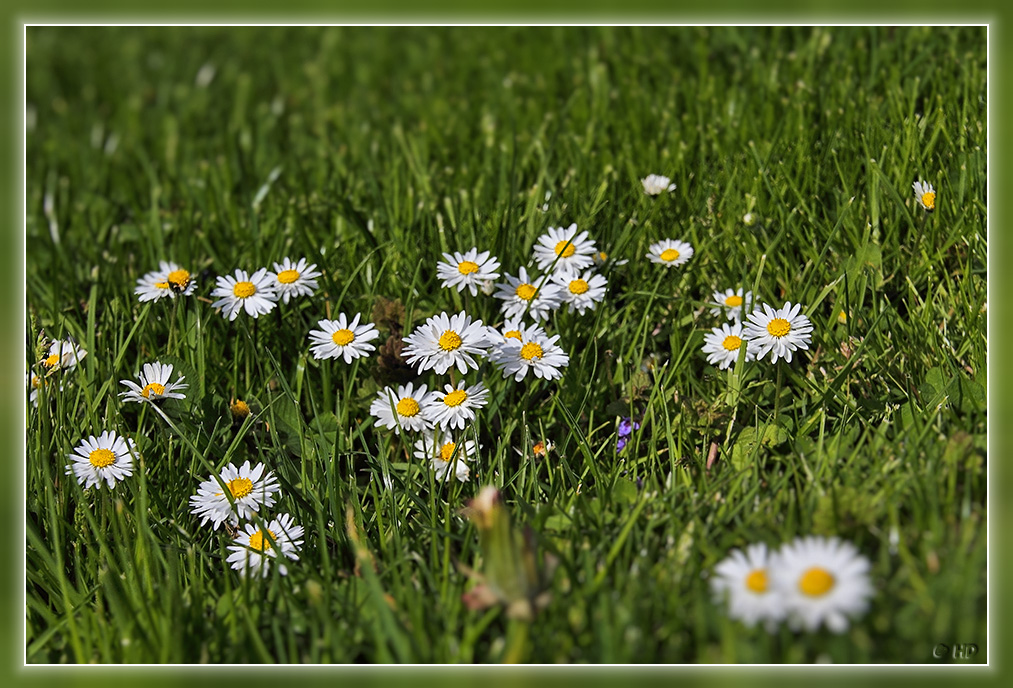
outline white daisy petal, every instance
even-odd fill
[[[127,386],[129,390],[118,394],[126,400],[139,403],[150,402],[157,402],[168,398],[179,399],[184,399],[185,395],[176,391],[185,389],[189,386],[183,382],[184,376],[180,375],[175,382],[169,382],[173,372],[173,364],[162,364],[157,361],[143,365],[138,384],[130,380],[120,380],[121,384]]]
[[[423,413],[427,420],[445,430],[449,428],[463,429],[465,425],[475,419],[475,412],[486,405],[488,392],[481,382],[469,387],[462,380],[456,388],[451,385],[445,385],[444,391],[434,390],[427,395],[423,404]]]
[[[731,324],[726,323],[712,330],[704,336],[704,345],[702,350],[707,356],[707,361],[712,364],[717,365],[719,369],[724,370],[736,363],[741,346],[746,346],[745,360],[749,361],[754,360],[755,356],[749,342],[743,339],[742,325],[738,321]]]
[[[822,623],[832,632],[840,633],[848,629],[850,618],[856,618],[865,612],[874,590],[868,576],[869,562],[854,546],[835,537],[829,538],[811,536],[798,538],[782,547],[771,563],[771,585],[780,594],[790,627],[816,631]]]
[[[927,211],[934,211],[936,202],[936,193],[933,184],[919,180],[913,183],[913,189],[918,203]]]
[[[728,557],[716,565],[710,582],[713,595],[718,602],[727,601],[729,616],[751,627],[762,621],[769,632],[773,632],[778,621],[784,618],[785,612],[780,593],[771,586],[771,554],[764,543],[748,545],[745,552],[737,549],[730,552]]]
[[[271,560],[277,562],[278,570],[281,575],[287,575],[287,567],[281,562],[286,559],[298,560],[297,550],[303,544],[304,528],[296,524],[289,514],[283,514],[263,524],[263,530],[252,524],[247,524],[228,548],[232,552],[227,559],[232,568],[239,571],[242,575],[265,577],[269,572]]]
[[[211,521],[215,531],[223,521],[229,520],[234,526],[238,524],[240,518],[248,519],[259,510],[260,506],[271,507],[274,503],[274,494],[280,491],[278,480],[271,471],[265,471],[264,465],[259,463],[252,469],[248,459],[238,469],[231,462],[218,475],[232,496],[234,503],[230,503],[219,482],[213,477],[201,483],[198,489],[198,493],[190,498],[191,513],[202,518],[201,525]]]
[[[405,345],[402,351],[406,364],[417,366],[419,373],[431,369],[441,375],[454,366],[463,374],[470,369],[476,369],[480,366],[474,357],[484,357],[488,351],[487,329],[480,320],[474,320],[463,311],[455,315],[451,316],[444,312],[429,318],[425,323],[403,339]]]
[[[113,431],[104,431],[99,437],[91,436],[82,440],[68,457],[72,462],[66,466],[66,473],[75,475],[79,483],[85,488],[96,487],[101,488],[104,481],[111,490],[116,483],[131,475],[133,470],[133,457],[136,453],[135,443],[128,438],[121,438]]]
[[[667,176],[651,174],[641,180],[642,185],[646,194],[651,195],[657,195],[667,191],[670,192],[675,190],[676,186]]]
[[[267,274],[273,278],[273,285],[279,297],[287,305],[292,297],[309,296],[313,294],[318,287],[317,278],[323,273],[316,271],[316,264],[309,264],[306,258],[300,258],[297,263],[286,256],[281,263],[273,263],[274,271]]]
[[[316,359],[342,358],[347,365],[355,359],[369,355],[377,347],[369,342],[379,337],[379,333],[373,323],[359,324],[361,314],[357,314],[350,323],[345,314],[341,312],[335,320],[321,320],[317,322],[319,329],[309,331],[309,339],[312,345],[310,349]]]
[[[562,377],[562,369],[569,365],[569,357],[558,344],[559,335],[548,336],[542,328],[536,325],[529,327],[520,326],[519,336],[504,336],[503,341],[498,344],[490,356],[493,363],[502,369],[504,377],[513,376],[516,382],[522,380],[530,372],[540,379],[553,380]]]
[[[680,240],[664,239],[649,246],[649,253],[646,255],[651,262],[669,267],[679,266],[684,264],[694,255],[694,249],[690,244]]]
[[[486,283],[499,277],[498,270],[500,266],[498,259],[490,256],[490,251],[479,252],[477,248],[473,248],[463,254],[457,251],[453,254],[443,253],[444,262],[437,262],[437,275],[441,279],[443,288],[455,288],[460,292],[467,288],[473,296],[477,296],[478,290]]]
[[[476,442],[472,440],[456,441],[449,432],[437,428],[423,433],[423,437],[414,443],[415,448],[414,457],[424,460],[429,460],[437,481],[442,482],[448,479],[452,471],[457,481],[466,482],[470,479],[470,468],[467,462],[477,458]]]
[[[552,267],[554,271],[567,270],[579,270],[589,267],[593,264],[593,257],[597,252],[594,241],[588,238],[588,231],[578,233],[576,224],[572,224],[566,228],[559,228],[549,227],[544,235],[539,237],[533,249],[533,257],[538,269],[543,271]]]
[[[811,340],[812,324],[806,316],[800,314],[801,307],[798,303],[793,307],[791,302],[786,302],[782,308],[775,310],[766,304],[749,314],[743,330],[743,338],[749,341],[749,347],[753,350],[757,360],[761,359],[768,353],[772,352],[771,362],[776,362],[780,357],[791,363],[793,351],[800,349],[808,350],[808,344]]]
[[[55,340],[50,346],[47,357],[40,362],[50,371],[63,370],[71,371],[83,358],[87,356],[87,352],[70,339],[64,340]]]
[[[427,394],[427,386],[423,384],[417,388],[410,382],[406,385],[400,385],[395,389],[391,387],[386,387],[378,392],[377,398],[373,402],[370,408],[370,414],[377,419],[376,427],[394,429],[399,435],[402,429],[416,432],[432,428],[422,412],[422,405]]]
[[[212,308],[222,308],[222,316],[234,321],[242,310],[252,317],[256,318],[271,311],[276,307],[278,298],[273,273],[269,273],[266,268],[261,268],[251,275],[243,270],[237,269],[234,276],[218,276],[217,286],[212,292],[212,296],[220,299],[212,304]]]
[[[505,281],[497,284],[498,291],[493,295],[503,301],[502,310],[506,318],[516,318],[526,315],[536,320],[548,319],[549,313],[559,308],[563,301],[563,296],[558,285],[547,277],[529,276],[526,268],[520,267],[517,278],[506,274]]]
[[[143,277],[138,279],[134,292],[140,302],[152,301],[167,297],[171,299],[177,296],[189,296],[193,294],[197,285],[190,272],[173,262],[160,261],[159,270],[146,273]]]
[[[572,270],[556,271],[552,278],[559,287],[564,303],[568,304],[570,312],[577,311],[581,316],[588,310],[595,310],[597,306],[604,298],[607,285],[607,279],[591,270],[580,272]]]
[[[710,311],[712,315],[720,317],[725,316],[729,320],[737,322],[741,321],[743,311],[751,310],[753,306],[753,295],[751,291],[745,291],[741,288],[713,292]]]

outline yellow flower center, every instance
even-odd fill
[[[767,330],[772,336],[780,338],[786,335],[790,332],[790,325],[788,321],[782,318],[774,318],[767,324]]]
[[[344,346],[354,341],[354,333],[348,329],[339,329],[332,334],[332,341],[339,346]]]
[[[43,379],[33,375],[31,379],[31,385],[33,389],[37,389],[41,387],[44,383]]]
[[[559,241],[555,247],[555,252],[557,256],[561,256],[565,258],[571,257],[575,252],[576,248],[574,244],[566,241]]]
[[[735,351],[739,349],[742,341],[740,337],[733,335],[729,335],[723,341],[722,345],[725,350],[731,351]]]
[[[233,289],[234,295],[239,298],[247,298],[255,294],[257,290],[253,283],[248,281],[242,281],[236,283]]]
[[[590,289],[588,283],[582,279],[574,279],[569,284],[569,291],[577,296],[585,293]]]
[[[731,295],[726,298],[724,302],[726,306],[734,308],[742,306],[743,301],[743,297],[736,295]]]
[[[523,345],[520,354],[523,359],[530,361],[535,358],[541,358],[543,355],[543,351],[539,344],[532,342],[530,342]]]
[[[479,266],[475,262],[469,261],[462,261],[458,266],[459,272],[464,275],[468,275],[476,272],[479,270]]]
[[[155,286],[160,289],[167,289],[169,288],[169,284],[168,280],[163,282],[157,282],[156,281]]]
[[[250,536],[249,541],[249,547],[256,551],[263,552],[272,548],[270,540],[264,535],[263,531],[258,530],[258,531]],[[273,531],[267,530],[268,535],[272,540],[276,540],[276,535]]]
[[[443,400],[446,405],[450,407],[456,407],[462,404],[468,397],[467,393],[463,390],[455,390],[446,395]]]
[[[149,398],[151,393],[153,393],[157,396],[162,396],[165,392],[165,386],[159,383],[152,382],[147,384],[142,390],[141,394],[145,398]]]
[[[190,279],[190,273],[182,268],[169,273],[167,277],[167,283],[180,289],[184,289],[188,286]]]
[[[531,300],[534,296],[536,292],[536,289],[533,285],[524,283],[518,286],[515,291],[516,295],[521,299],[527,301]]]
[[[599,252],[599,257],[600,261],[605,262],[608,258],[608,254],[605,252]]]
[[[544,441],[539,441],[534,444],[532,449],[534,456],[544,456],[546,452],[546,449]]]
[[[752,592],[761,594],[766,592],[768,588],[768,580],[765,568],[761,568],[750,572],[745,581],[746,588]]]
[[[239,477],[233,479],[226,484],[233,497],[237,499],[247,496],[253,491],[253,484],[252,480],[248,478]]]
[[[840,324],[846,324],[847,320],[847,314],[843,310],[838,313],[837,319]]]
[[[92,451],[89,455],[89,460],[92,465],[97,468],[104,468],[113,464],[116,458],[114,452],[109,449],[101,448]]]
[[[405,397],[398,401],[396,408],[399,415],[407,417],[415,417],[420,411],[420,407],[417,401],[411,397]]]
[[[679,251],[672,248],[668,248],[663,251],[660,255],[661,260],[668,262],[674,261],[678,259],[680,254]]]
[[[798,585],[801,592],[806,595],[812,597],[819,597],[828,593],[835,586],[835,577],[828,571],[820,567],[812,567],[805,572],[799,580]]]
[[[60,359],[57,354],[51,354],[42,362],[48,367],[52,367],[56,366]]]
[[[453,455],[456,447],[456,444],[453,442],[448,442],[441,447],[440,452],[440,456],[443,461],[449,462]]]
[[[520,340],[522,337],[520,330],[510,330],[504,334],[504,338],[511,338]]]
[[[462,344],[462,339],[454,330],[448,330],[442,334],[438,342],[440,347],[444,351],[453,351],[459,348]]]
[[[300,273],[296,270],[290,269],[278,273],[277,278],[280,283],[285,284],[290,284],[295,282],[300,277]]]
[[[935,203],[936,194],[933,192],[928,192],[922,195],[922,202],[927,209],[932,210],[934,209]]]
[[[247,403],[241,400],[237,400],[230,405],[230,410],[234,418],[238,420],[242,419],[249,415],[251,411]]]

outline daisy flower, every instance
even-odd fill
[[[298,561],[297,549],[303,544],[304,527],[294,524],[292,517],[287,514],[282,514],[263,525],[263,529],[248,523],[228,548],[232,552],[227,559],[232,568],[246,576],[253,575],[266,576],[269,570],[268,560],[283,557],[277,564],[280,575],[287,575],[287,568],[283,562],[285,558]]]
[[[539,237],[533,249],[534,260],[539,270],[545,270],[554,265],[554,271],[567,270],[579,270],[593,265],[593,257],[597,252],[594,241],[588,239],[588,231],[578,232],[575,223],[566,228],[559,228],[549,227],[544,235]]]
[[[401,429],[417,432],[428,428],[429,426],[422,413],[422,404],[427,393],[427,385],[420,385],[417,389],[413,388],[413,382],[406,385],[400,385],[395,389],[391,387],[386,387],[378,392],[378,398],[373,401],[369,411],[371,415],[377,418],[377,427],[394,429],[396,433],[400,434]]]
[[[217,286],[212,292],[212,297],[220,297],[212,304],[213,308],[223,307],[222,315],[233,322],[241,311],[245,310],[249,316],[256,318],[273,310],[277,306],[278,295],[275,289],[275,277],[265,268],[260,268],[251,275],[242,269],[237,269],[234,276],[218,276]]]
[[[223,521],[229,520],[233,525],[238,525],[240,518],[249,519],[261,506],[270,507],[274,504],[274,493],[281,491],[277,479],[271,471],[265,471],[265,465],[261,462],[252,468],[249,459],[238,469],[231,462],[222,470],[219,476],[233,497],[234,507],[223,492],[221,484],[213,477],[201,483],[198,489],[198,493],[190,498],[191,513],[202,518],[202,526],[210,520],[215,531]]]
[[[160,401],[167,398],[184,399],[185,395],[174,390],[187,389],[188,385],[183,383],[184,376],[180,375],[175,382],[169,382],[174,368],[172,364],[163,364],[157,362],[144,364],[139,379],[140,385],[129,380],[120,380],[121,384],[127,386],[129,390],[118,394],[126,400],[139,403]]]
[[[741,322],[735,322],[731,324],[725,323],[705,334],[702,350],[707,356],[707,362],[716,365],[721,370],[727,369],[737,361],[740,349],[746,346],[745,360],[750,361],[756,359],[753,350],[754,346],[743,339],[743,328]]]
[[[920,181],[913,182],[913,189],[918,202],[926,211],[933,211],[935,207],[936,195],[935,190],[931,183]]]
[[[651,174],[641,180],[645,193],[649,195],[657,195],[666,191],[670,192],[675,190],[676,186],[667,176]]]
[[[500,266],[498,259],[490,256],[490,251],[484,251],[479,253],[476,247],[463,254],[456,252],[452,255],[448,253],[442,253],[445,262],[437,262],[437,275],[443,281],[442,286],[446,288],[456,287],[459,292],[463,291],[466,286],[473,296],[477,296],[478,290],[484,283],[494,280],[501,275],[497,272]]]
[[[496,348],[509,339],[515,339],[519,340],[523,338],[523,333],[528,326],[525,325],[520,317],[513,317],[505,320],[503,325],[498,329],[491,326],[487,327],[487,340],[492,348]]]
[[[651,245],[647,257],[651,262],[669,267],[678,266],[687,262],[694,255],[694,250],[690,244],[679,240],[665,239]]]
[[[323,273],[316,271],[316,264],[309,264],[306,258],[300,258],[297,263],[285,257],[281,263],[273,262],[274,272],[267,273],[273,280],[273,284],[277,294],[286,305],[292,297],[313,295],[318,286],[317,278]]]
[[[496,348],[490,357],[493,363],[502,369],[504,378],[513,375],[515,381],[520,381],[531,371],[536,377],[548,380],[559,379],[562,375],[561,369],[569,365],[569,357],[557,343],[559,334],[549,337],[539,325],[521,329],[521,338],[508,338]]]
[[[488,392],[481,382],[466,388],[463,379],[456,388],[449,384],[445,385],[445,391],[434,390],[427,395],[423,403],[423,415],[430,422],[444,430],[451,428],[463,429],[467,423],[475,419],[475,411],[487,404]]]
[[[772,585],[781,596],[787,613],[789,625],[794,629],[801,627],[813,632],[823,623],[833,633],[841,633],[849,627],[848,617],[856,617],[865,611],[873,591],[869,578],[870,562],[859,553],[856,547],[835,537],[827,538],[810,536],[796,539],[791,543],[783,545],[770,567]]]
[[[710,311],[712,315],[719,317],[723,315],[729,320],[740,321],[742,317],[743,308],[751,308],[753,301],[753,295],[751,291],[744,292],[743,288],[713,292]]]
[[[88,353],[76,344],[72,339],[54,341],[50,346],[47,357],[43,359],[42,364],[51,371],[60,370],[69,370],[74,368]]]
[[[441,375],[454,366],[464,375],[470,368],[476,369],[480,366],[471,355],[485,356],[488,348],[487,331],[481,320],[474,320],[463,311],[455,315],[451,316],[444,312],[430,318],[403,340],[405,344],[402,354],[406,363],[417,366],[420,373],[430,369]]]
[[[554,282],[560,286],[560,292],[563,298],[563,302],[569,305],[569,312],[577,311],[582,316],[588,309],[593,310],[603,300],[607,283],[606,278],[589,269],[581,273],[574,271],[560,271],[555,273],[552,278]]]
[[[189,296],[193,294],[196,288],[196,282],[188,271],[173,262],[159,261],[159,270],[146,273],[143,277],[139,278],[134,292],[138,297],[140,302],[146,302],[160,299],[164,297],[174,298],[178,295]]]
[[[615,267],[627,264],[630,261],[625,259],[621,260],[612,259],[605,251],[600,251],[593,256],[594,266],[601,268],[611,263],[611,266]]]
[[[431,468],[435,471],[435,477],[438,482],[443,482],[452,471],[459,482],[467,482],[470,477],[470,469],[466,461],[477,455],[476,443],[472,440],[467,440],[463,442],[455,442],[452,436],[448,433],[438,429],[432,432],[425,433],[423,437],[415,442],[414,456],[420,459],[429,460]]]
[[[493,295],[503,301],[502,310],[507,318],[520,317],[526,313],[534,320],[545,320],[550,312],[556,309],[562,304],[562,293],[556,284],[545,278],[539,278],[533,275],[529,277],[526,268],[521,266],[517,277],[506,274],[505,281],[497,284],[498,291]]]
[[[808,351],[808,344],[811,340],[812,324],[806,316],[799,314],[800,304],[792,306],[791,302],[786,302],[784,307],[775,311],[767,304],[749,314],[744,330],[743,338],[748,340],[757,360],[761,359],[769,352],[774,352],[770,362],[776,362],[780,356],[790,363],[792,359],[792,352],[800,348]]]
[[[710,582],[715,601],[722,602],[727,599],[729,616],[742,622],[752,628],[758,622],[763,622],[768,632],[774,632],[777,623],[785,617],[785,610],[781,595],[771,585],[771,568],[774,556],[763,543],[748,545],[745,552],[736,548],[716,566]]]
[[[136,444],[128,438],[122,437],[111,431],[103,431],[99,437],[91,436],[81,442],[68,457],[72,463],[66,465],[66,475],[75,474],[79,483],[85,488],[102,486],[104,480],[111,490],[116,483],[131,475],[133,470],[133,456],[136,452]]]
[[[349,323],[345,314],[341,312],[336,320],[319,320],[317,324],[322,329],[309,331],[309,339],[312,344],[311,351],[316,359],[343,358],[346,364],[350,364],[354,359],[369,355],[376,347],[370,341],[379,337],[379,333],[373,323],[359,324],[361,314],[356,314],[353,320]]]
[[[26,387],[30,390],[29,399],[33,406],[38,406],[38,400],[39,390],[44,386],[49,384],[45,377],[41,377],[31,372],[26,372]]]

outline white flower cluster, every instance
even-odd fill
[[[807,350],[811,340],[812,324],[806,316],[800,313],[801,305],[786,302],[782,308],[776,310],[766,303],[750,312],[744,325],[741,320],[741,315],[753,302],[753,292],[745,292],[741,289],[714,292],[710,312],[716,316],[726,315],[731,322],[714,328],[704,336],[703,352],[707,355],[707,361],[723,370],[735,364],[743,348],[745,361],[759,360],[771,352],[770,362],[775,363],[780,357],[790,364],[795,350],[802,349]]]
[[[201,519],[202,526],[210,521],[214,530],[227,521],[234,528],[243,520],[251,520],[259,516],[261,507],[268,508],[273,507],[280,490],[278,479],[262,462],[252,466],[248,459],[238,468],[230,462],[217,476],[212,476],[199,485],[197,493],[190,498],[191,512]],[[291,516],[285,513],[270,519],[260,517],[258,523],[246,523],[234,536],[227,562],[243,575],[265,577],[269,570],[269,562],[276,559],[280,575],[288,574],[284,559],[298,560],[297,550],[303,543],[304,527],[295,524]]]
[[[256,318],[273,310],[279,300],[286,304],[295,297],[312,295],[318,287],[317,279],[322,273],[304,257],[295,262],[286,256],[281,263],[273,262],[273,272],[265,267],[250,273],[241,269],[236,269],[234,275],[219,276],[211,295],[218,299],[211,304],[231,321],[236,319],[240,313],[244,312],[251,317]],[[189,271],[173,262],[160,261],[158,270],[149,272],[137,280],[135,292],[141,302],[155,301],[165,298],[173,299],[177,296],[190,296],[195,293],[197,283]]]
[[[769,632],[773,632],[779,622],[786,620],[793,630],[803,629],[812,632],[824,624],[831,632],[840,633],[849,628],[849,619],[863,614],[874,591],[869,578],[870,563],[854,545],[834,537],[828,538],[810,536],[798,538],[784,545],[776,552],[770,552],[764,543],[751,544],[744,550],[733,549],[728,557],[715,566],[711,586],[716,602],[727,602],[729,616],[751,627],[761,622]]]
[[[505,274],[499,283],[501,264],[496,257],[475,247],[463,252],[445,253],[435,269],[443,287],[478,296],[479,290],[500,300],[505,323],[499,328],[489,326],[462,311],[452,315],[445,312],[432,316],[404,338],[403,358],[421,374],[431,371],[438,376],[455,371],[464,376],[479,370],[486,359],[501,370],[504,377],[520,382],[530,375],[548,381],[561,378],[570,358],[559,343],[559,335],[550,335],[541,324],[524,324],[524,317],[542,323],[564,305],[581,316],[595,309],[604,297],[608,280],[593,267],[603,258],[586,231],[579,232],[575,223],[565,228],[550,227],[535,243],[532,258],[533,267],[519,266],[516,275]],[[452,475],[462,482],[470,478],[469,464],[481,448],[475,441],[456,438],[451,431],[464,434],[488,401],[488,390],[481,380],[471,384],[461,381],[432,388],[412,383],[380,389],[369,410],[377,427],[421,435],[414,443],[416,457],[428,459],[439,481]]]

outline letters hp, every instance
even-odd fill
[[[978,651],[978,646],[975,644],[955,644],[953,647],[953,658],[958,659],[971,659]]]

